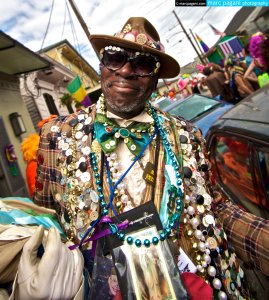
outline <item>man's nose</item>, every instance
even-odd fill
[[[136,76],[135,72],[134,71],[130,62],[126,62],[121,68],[115,71],[115,73],[121,76],[125,77],[129,77]]]

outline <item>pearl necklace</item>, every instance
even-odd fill
[[[122,181],[121,183],[119,183],[114,193],[114,195],[117,200],[115,204],[117,210],[121,210],[125,212],[134,208],[130,200],[129,202],[129,198],[125,191],[125,185]],[[111,178],[112,183],[115,184],[123,174],[118,171],[118,168],[119,164],[117,160],[117,154],[113,152],[113,153],[107,155],[107,159],[110,170]]]

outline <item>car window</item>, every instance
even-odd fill
[[[261,184],[264,188],[266,199],[263,200],[267,203],[267,208],[268,207],[269,199],[269,153],[265,151],[267,150],[265,149],[257,149],[258,158],[258,162],[259,166],[258,167],[260,171],[261,176],[260,177]],[[265,207],[266,205],[266,204],[264,205]]]
[[[158,108],[159,106],[160,110],[164,109],[164,108],[172,103],[173,102],[169,99],[164,99],[164,100],[159,103],[158,104]]]
[[[177,106],[169,110],[170,114],[183,117],[188,120],[191,120],[202,113],[207,111],[216,106],[219,105],[219,102],[213,99],[199,96],[200,95],[195,95],[191,97],[190,98],[180,102]]]
[[[225,191],[229,194],[234,201],[240,204],[249,211],[258,216],[265,216],[263,209],[269,210],[264,193],[260,192],[257,184],[262,182],[257,182],[257,178],[259,178],[256,173],[252,158],[252,152],[248,142],[237,138],[224,136],[218,136],[215,138],[214,149],[214,161],[219,177],[220,183]],[[263,161],[262,154],[260,154],[261,161]]]

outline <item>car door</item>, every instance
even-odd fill
[[[269,148],[262,146],[256,139],[255,141],[241,135],[222,133],[217,133],[211,138],[210,147],[210,154],[209,158],[212,165],[212,169],[217,178],[217,183],[223,193],[233,202],[257,216],[269,219],[269,207],[268,203],[269,189],[268,185],[269,181],[268,177],[269,171]]]

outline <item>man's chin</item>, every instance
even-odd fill
[[[107,101],[107,106],[108,110],[112,110],[113,112],[124,113],[133,112],[133,111],[138,109],[138,107],[141,107],[140,100],[139,103],[134,102],[132,103],[126,103],[125,101],[121,102],[119,101],[116,103],[112,102],[108,100]]]

